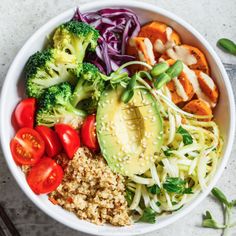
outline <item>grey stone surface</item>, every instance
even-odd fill
[[[43,24],[53,17],[64,11],[86,1],[62,0],[37,0],[0,0],[0,85],[2,85],[9,66],[14,57],[25,41],[30,36]],[[197,0],[149,0],[146,2],[151,2],[172,12],[181,17],[195,27],[211,44],[215,49],[224,63],[230,63],[236,65],[236,57],[231,56],[221,52],[215,45],[218,38],[227,37],[236,41],[236,13],[235,15],[236,4],[236,0]],[[61,236],[66,235],[75,236],[82,236],[86,234],[77,232],[66,227],[50,218],[38,209],[34,205],[23,193],[19,188],[10,173],[6,165],[2,152],[0,151],[0,201],[5,207],[10,216],[23,236]],[[167,236],[171,235],[186,236],[217,236],[222,234],[219,230],[204,229],[200,227],[202,214],[206,209],[212,210],[217,219],[222,219],[220,206],[209,196],[194,210],[189,214],[175,223],[163,229],[149,234],[145,234],[145,236]],[[217,186],[223,189],[230,198],[236,198],[236,184],[235,180],[236,168],[236,146],[234,145],[230,160]],[[236,71],[227,66],[233,88],[236,93]],[[236,236],[236,230],[232,230],[230,234]]]

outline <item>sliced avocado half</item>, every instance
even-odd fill
[[[123,103],[120,99],[125,88],[118,87],[115,89],[109,89],[103,93],[100,99],[97,111],[96,122],[97,137],[100,145],[101,151],[109,166],[113,171],[126,176],[132,176],[136,174],[141,174],[148,170],[153,162],[154,162],[160,150],[162,143],[162,134],[163,126],[158,107],[154,99],[150,93],[143,89],[136,89],[132,99],[128,104]]]

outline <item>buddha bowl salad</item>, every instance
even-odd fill
[[[203,53],[196,47],[182,43],[181,36],[168,25],[158,21],[148,22],[141,27],[136,14],[128,9],[103,9],[96,12],[81,13],[78,9],[71,20],[57,27],[46,48],[30,57],[25,67],[26,82],[25,86],[27,98],[19,102],[13,113],[13,118],[17,131],[10,144],[13,158],[25,174],[27,182],[35,194],[48,194],[49,201],[74,213],[80,218],[98,224],[108,223],[121,226],[131,224],[136,221],[154,223],[160,215],[169,214],[178,210],[205,188],[215,173],[223,145],[217,124],[215,123],[213,110],[218,102],[219,92],[215,81],[211,78],[210,69]]]

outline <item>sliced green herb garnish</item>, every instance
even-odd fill
[[[178,130],[177,128],[177,133],[182,135],[184,145],[192,144],[193,143],[193,139],[191,135],[190,135],[188,131],[181,126],[179,126]]]
[[[170,148],[162,152],[166,155],[164,156],[168,156],[167,157],[171,156],[172,152],[171,154],[172,149]]]
[[[160,194],[161,191],[159,186],[156,184],[153,185],[147,188],[150,193],[155,194]]]
[[[181,179],[182,178],[172,177],[168,177],[163,185],[163,187],[167,192],[181,194],[192,194],[192,188],[187,188],[185,187],[186,183],[186,181]]]
[[[157,214],[152,208],[148,207],[144,209],[143,214],[139,220],[140,221],[154,224],[156,221],[156,214]]]
[[[225,225],[217,223],[215,219],[214,219],[209,211],[206,211],[205,215],[203,215],[203,219],[202,226],[204,227],[218,229],[224,229],[225,227]]]
[[[224,224],[221,224],[217,222],[209,211],[206,211],[206,214],[204,215],[203,216],[202,226],[204,227],[216,229],[222,229],[224,230],[222,236],[227,235],[228,235],[229,228],[236,226],[236,222],[232,223],[231,221],[232,209],[236,204],[236,200],[229,201],[225,195],[221,190],[217,188],[213,188],[212,191],[213,196],[222,204],[223,208],[225,221]]]
[[[128,206],[130,206],[133,200],[134,194],[131,190],[127,189],[126,188],[126,192],[125,197],[128,204]]]

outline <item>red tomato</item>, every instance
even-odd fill
[[[78,134],[77,131],[70,126],[66,124],[56,124],[55,126],[55,130],[57,133],[60,139],[64,149],[69,158],[72,159],[75,153],[80,146],[80,139]]]
[[[36,107],[36,99],[34,98],[29,98],[22,100],[16,107],[14,113],[14,115],[18,128],[28,127],[29,128],[33,128],[34,124],[34,119]]]
[[[44,157],[34,166],[32,168],[29,172],[27,176],[27,181],[32,190],[37,194],[42,194],[51,192],[55,190],[60,184],[63,178],[63,171],[60,165],[59,165],[52,159],[48,157]]]
[[[81,131],[81,135],[82,143],[86,146],[94,151],[98,151],[99,149],[99,145],[97,140],[96,131],[96,115],[94,114],[87,116],[82,126]]]
[[[11,141],[10,146],[13,157],[13,158],[18,164],[25,165],[33,165],[37,163],[44,153],[45,149],[45,144],[42,138],[39,134],[38,132],[33,129],[29,128],[21,128],[16,134],[14,138]]]
[[[62,146],[58,136],[57,133],[50,128],[42,125],[38,125],[40,126],[36,126],[35,129],[40,134],[43,139],[45,143],[45,147],[47,155],[50,157],[52,157],[58,154],[62,151]]]

